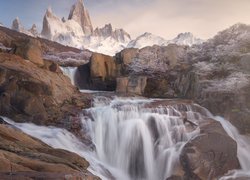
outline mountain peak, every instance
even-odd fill
[[[87,35],[89,35],[93,33],[93,28],[89,14],[86,8],[84,7],[83,0],[78,0],[72,7],[68,18],[69,20],[73,20],[77,22],[82,28],[83,32]]]
[[[19,17],[17,17],[13,20],[12,25],[12,29],[17,31],[21,31],[19,32],[23,31],[24,28],[21,23],[19,19]]]
[[[177,35],[177,37],[172,40],[169,41],[169,43],[172,43],[180,45],[186,45],[191,46],[195,44],[200,44],[204,41],[200,39],[195,37],[191,32],[184,32],[186,33],[181,33]]]

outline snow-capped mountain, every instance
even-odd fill
[[[32,29],[26,30],[22,24],[21,23],[18,17],[17,17],[13,20],[12,25],[12,29],[19,32],[26,34],[30,36],[34,36],[35,37],[39,36],[39,32],[38,34],[36,26],[34,23],[33,26],[30,28]]]
[[[79,48],[82,48],[82,46],[84,34],[83,30],[79,23],[78,23],[74,20],[68,20],[64,22],[63,23],[62,19],[53,14],[52,9],[48,8],[44,16],[43,21],[43,28],[41,33],[42,37],[46,38],[47,39],[61,43],[65,45],[71,46]]]
[[[184,33],[179,34],[177,37],[171,40],[167,40],[159,36],[158,36],[147,32],[139,36],[134,40],[133,40],[126,46],[129,48],[133,47],[134,48],[143,48],[143,47],[156,45],[161,46],[165,46],[169,44],[185,45],[190,46],[194,45],[195,44],[200,44],[205,41],[198,38],[197,38],[191,33],[190,32]]]
[[[91,35],[93,32],[93,28],[91,20],[89,14],[87,10],[83,4],[83,0],[78,0],[77,3],[72,6],[68,19],[69,20],[73,20],[78,23],[81,27],[85,35]]]
[[[171,40],[167,40],[159,36],[149,33],[145,33],[132,40],[129,34],[122,29],[114,29],[111,24],[107,24],[101,28],[97,27],[94,31],[92,24],[91,19],[87,10],[84,5],[83,0],[78,0],[72,7],[69,13],[68,19],[57,17],[53,12],[51,8],[48,8],[44,16],[43,21],[43,25],[41,35],[37,32],[37,28],[34,24],[31,29],[27,30],[23,27],[18,17],[13,22],[12,29],[27,34],[31,36],[39,36],[65,45],[83,49],[83,48],[88,49],[92,51],[114,56],[118,52],[125,48],[141,48],[154,45],[165,46],[171,43],[174,43],[180,45],[186,45],[190,46],[194,44],[199,44],[203,42],[201,39],[196,38],[190,33],[181,33],[175,38]]]
[[[150,33],[147,32],[139,36],[134,40],[130,41],[128,45],[126,46],[129,48],[142,48],[148,46],[158,45],[160,46],[167,45],[168,43],[168,41],[163,38],[159,36],[154,35]]]
[[[167,43],[171,43],[181,45],[186,45],[191,46],[195,44],[200,44],[204,42],[204,41],[200,39],[195,37],[192,33],[188,32],[184,32],[186,33],[181,33],[178,35],[177,36],[177,37],[172,40],[171,40]]]
[[[115,29],[114,31],[111,24],[106,25],[102,28],[97,27],[94,31],[89,14],[85,7],[84,8],[83,0],[78,0],[77,3],[72,6],[68,19],[69,20],[62,19],[58,17],[52,12],[51,7],[47,10],[43,20],[43,25],[42,36],[47,39],[61,43],[65,45],[71,46],[79,48],[85,48],[94,51],[106,54],[112,55],[126,47],[126,46],[131,39],[129,34],[122,29]]]

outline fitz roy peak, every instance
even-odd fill
[[[93,28],[89,14],[87,10],[84,6],[83,4],[83,0],[78,0],[76,4],[72,6],[68,19],[71,20],[75,20],[82,28],[83,32],[87,35],[89,35],[93,33]]]
[[[83,0],[78,0],[71,8],[69,14],[68,19],[59,17],[54,14],[51,7],[48,8],[44,16],[43,21],[43,25],[41,34],[38,33],[35,25],[34,24],[30,30],[25,30],[17,17],[13,22],[12,29],[35,37],[40,36],[46,39],[60,43],[64,45],[69,46],[75,47],[81,49],[88,49],[94,52],[97,52],[113,56],[118,52],[126,48],[137,48],[141,49],[147,46],[151,46],[155,45],[162,46],[166,46],[171,43],[180,45],[184,45],[191,46],[195,44],[200,44],[204,41],[194,37],[191,33],[181,33],[175,38],[171,40],[167,40],[159,36],[154,35],[150,33],[145,33],[132,40],[130,35],[122,29],[114,29],[111,24],[106,24],[103,28],[96,27],[95,29],[93,28],[90,16],[84,4]]]
[[[93,28],[92,23],[88,12],[84,5],[82,0],[78,0],[72,7],[67,20],[63,18],[58,17],[53,13],[51,7],[47,10],[43,20],[43,27],[41,35],[45,38],[66,45],[71,46],[82,49],[84,48],[89,50],[106,54],[113,55],[117,52],[125,48],[131,39],[129,34],[122,29],[115,29],[114,31],[111,24],[106,25],[102,28],[97,27],[94,31]]]

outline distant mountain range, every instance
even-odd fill
[[[17,18],[13,21],[12,25],[12,29],[32,36],[38,36],[70,46],[82,49],[84,48],[92,51],[110,55],[114,55],[118,52],[125,48],[144,48],[142,47],[157,45],[164,46],[172,43],[180,45],[184,45],[191,46],[195,44],[200,44],[204,41],[195,37],[192,33],[188,32],[179,34],[177,37],[171,40],[167,40],[159,36],[154,35],[150,33],[145,33],[132,40],[130,35],[126,31],[122,29],[114,29],[111,24],[107,24],[101,28],[98,27],[94,29],[92,25],[91,19],[87,10],[84,5],[83,0],[78,0],[72,7],[69,14],[68,19],[60,18],[54,14],[51,8],[48,8],[44,16],[43,21],[43,27],[41,33],[38,33],[36,26],[37,25],[33,25],[31,29],[27,30],[23,27],[19,19]]]

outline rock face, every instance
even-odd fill
[[[93,35],[96,36],[101,37],[105,39],[106,38],[111,37],[117,41],[124,43],[125,43],[129,40],[131,39],[130,35],[122,29],[117,29],[113,30],[113,28],[111,24],[107,24],[102,28],[98,28],[98,27],[94,30]]]
[[[1,97],[0,114],[11,118],[17,121],[30,121],[36,124],[43,124],[60,125],[66,117],[74,114],[78,109],[72,106],[77,106],[77,100],[78,92],[75,87],[72,86],[69,79],[61,73],[57,73],[50,70],[43,69],[32,63],[14,55],[1,53],[0,56],[1,61],[0,68],[1,75],[0,94]]]
[[[15,48],[14,52],[15,54],[20,56],[25,59],[29,60],[35,64],[39,66],[43,66],[44,64],[44,60],[43,62],[42,56],[41,45],[39,41],[35,39],[30,38],[23,41],[15,42],[14,43]]]
[[[32,34],[33,34],[33,36],[37,37],[39,34],[37,28],[35,24],[33,24],[31,28],[32,29],[27,30]]]
[[[20,32],[24,30],[23,26],[22,26],[20,21],[18,17],[13,21],[12,25],[12,29]]]
[[[180,161],[182,165],[185,172],[184,178],[189,179],[216,179],[221,176],[222,176],[230,170],[235,169],[239,169],[240,167],[239,162],[237,158],[237,145],[235,141],[229,137],[222,127],[220,123],[213,120],[206,120],[200,127],[202,133],[193,139],[192,139],[185,145],[183,149],[180,157]]]
[[[154,46],[141,49],[130,49],[122,51],[116,55],[117,66],[120,72],[119,77],[128,77],[132,75],[143,76],[147,76],[147,83],[143,95],[149,97],[186,98],[193,99],[198,103],[207,108],[215,114],[224,116],[228,119],[239,129],[241,133],[250,133],[249,108],[250,110],[249,98],[250,76],[249,72],[250,32],[250,27],[242,24],[237,24],[219,33],[213,38],[202,44],[190,47],[171,44],[165,47]]]
[[[144,93],[145,88],[147,83],[147,77],[139,76],[135,76],[137,77],[130,76],[132,77],[123,77],[115,79],[117,80],[116,84],[117,84],[116,88],[116,92],[121,93],[126,93],[130,94],[143,95]]]
[[[27,135],[18,130],[11,127],[7,125],[0,124],[0,161],[1,159],[0,169],[1,173],[0,176],[5,178],[9,178],[8,172],[13,172],[18,175],[18,178],[40,177],[47,178],[63,178],[67,175],[77,178],[89,179],[100,179],[92,175],[87,170],[89,163],[83,158],[74,153],[63,150],[58,149],[54,149],[38,140]],[[6,173],[4,176],[4,172]]]
[[[86,8],[85,8],[83,4],[83,0],[78,0],[76,4],[72,6],[68,19],[70,20],[74,20],[81,26],[83,31],[86,34],[84,35],[89,35],[93,33],[93,28],[89,14]]]

